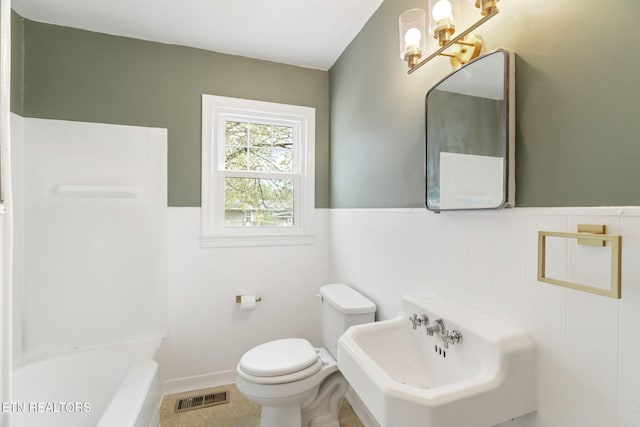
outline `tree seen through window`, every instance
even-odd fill
[[[225,169],[231,171],[265,172],[262,176],[250,177],[225,177],[225,226],[232,227],[251,226],[270,227],[293,226],[293,192],[294,184],[292,179],[278,178],[277,174],[293,173],[294,145],[294,130],[292,126],[236,121],[225,121]]]

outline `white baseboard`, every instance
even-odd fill
[[[160,427],[160,409],[162,401],[162,397],[158,403],[157,403],[155,411],[152,419],[149,425],[151,427]]]
[[[179,393],[227,385],[235,382],[236,373],[235,370],[231,370],[189,377],[177,378],[178,379],[164,380],[162,386],[164,395],[174,394]]]
[[[367,408],[359,397],[350,386],[345,396],[345,397],[351,406],[354,412],[358,417],[364,426],[365,427],[380,427],[380,426]]]

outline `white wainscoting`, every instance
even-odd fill
[[[527,330],[538,342],[539,410],[503,425],[523,427],[636,427],[640,424],[640,245],[640,208],[520,208],[498,211],[434,214],[421,209],[336,209],[330,211],[330,281],[349,283],[378,304],[378,320],[396,316],[402,294],[425,289],[467,304]],[[606,224],[609,233],[622,235],[622,300],[611,299],[543,283],[537,281],[537,230],[576,231],[577,223]],[[571,280],[584,279],[584,273],[594,269],[593,265],[606,265],[608,254],[606,247],[587,251],[576,250],[574,241],[554,241],[548,245],[547,272],[553,277]]]
[[[290,337],[308,338],[314,345],[320,345],[320,300],[316,297],[320,287],[328,282],[328,210],[315,209],[315,243],[307,245],[261,247],[205,248],[200,247],[200,208],[186,208],[170,207],[168,212],[169,270],[169,335],[163,346],[161,368],[166,394],[225,384],[233,381],[235,367],[243,353],[255,345],[271,340]],[[263,297],[254,311],[241,311],[235,301],[235,295],[252,294]]]

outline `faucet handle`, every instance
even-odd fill
[[[447,341],[452,344],[454,344],[461,343],[463,339],[462,333],[458,330],[453,330],[448,332],[447,337]]]
[[[443,347],[448,350],[449,344],[456,344],[462,342],[463,337],[461,332],[457,330],[453,330],[449,331],[442,337],[443,341]]]
[[[413,329],[416,329],[417,327],[417,315],[418,314],[414,313],[413,314],[409,316],[408,320],[411,322]]]
[[[418,315],[414,313],[409,317],[409,321],[410,321],[414,330],[418,327],[423,325],[427,325],[429,321],[428,317],[424,314]]]

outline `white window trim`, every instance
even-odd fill
[[[314,242],[313,225],[315,198],[315,108],[219,96],[202,94],[202,199],[201,222],[201,247],[264,246],[310,244]],[[249,227],[228,228],[224,227],[224,176],[245,176],[251,172],[224,171],[224,144],[217,143],[224,140],[224,129],[220,124],[224,118],[238,116],[255,120],[266,119],[271,121],[280,120],[294,126],[299,134],[299,146],[294,148],[294,171],[290,174],[273,174],[274,178],[286,178],[294,180],[294,227],[253,228]]]

